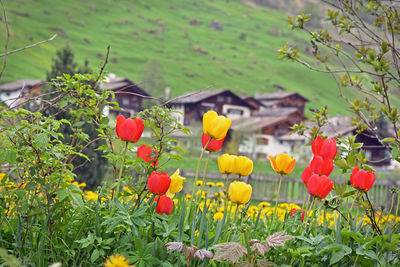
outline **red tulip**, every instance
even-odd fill
[[[305,186],[307,186],[309,179],[314,173],[313,173],[311,168],[309,164],[304,170],[301,177],[303,182]]]
[[[155,197],[155,201],[157,202],[156,212],[159,214],[165,214],[169,215],[172,212],[173,208],[173,202],[171,198],[167,196],[163,195]]]
[[[226,137],[226,135],[223,139],[219,140],[211,139],[210,143],[207,146],[206,150],[213,152],[216,152],[220,150]],[[210,138],[210,137],[203,133],[202,138],[202,144],[203,148],[204,148]]]
[[[324,158],[320,156],[316,155],[313,159],[310,164],[311,170],[313,173],[321,175],[329,175],[332,171],[334,167],[333,160],[329,158]]]
[[[358,167],[354,167],[352,173],[350,177],[350,181],[353,186],[354,187],[366,192],[371,188],[375,181],[375,173],[371,171],[360,170]]]
[[[139,140],[142,134],[144,129],[144,125],[143,120],[139,118],[133,119],[126,119],[124,116],[121,115],[117,116],[116,132],[118,137],[123,140],[135,143]]]
[[[158,173],[154,171],[153,171],[149,177],[147,183],[149,191],[153,193],[154,194],[164,194],[167,192],[171,182],[171,179],[168,174],[164,173]]]
[[[154,160],[156,157],[157,156],[152,157],[150,156],[154,153],[155,154],[158,152],[151,147],[144,144],[137,149],[137,157],[141,158],[146,162],[151,162],[151,163],[153,167],[157,166],[158,162],[158,158],[156,163]]]
[[[305,215],[305,211],[301,209],[292,209],[290,215],[290,216],[294,216],[294,214],[298,211],[302,211],[302,216],[301,220],[303,223]]]
[[[313,174],[310,178],[308,182],[308,186],[307,188],[309,193],[314,196],[323,199],[327,196],[332,189],[334,185],[332,181],[329,177],[324,175],[320,176],[316,174]]]
[[[324,140],[319,136],[317,136],[315,140],[312,141],[312,151],[315,156],[318,155],[324,158],[327,158],[334,159],[337,153],[337,149],[336,142],[333,138]]]

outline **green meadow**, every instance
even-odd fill
[[[340,98],[335,82],[326,74],[313,72],[298,64],[277,59],[280,54],[276,51],[286,43],[295,44],[305,56],[312,60],[307,54],[305,49],[309,42],[308,36],[293,32],[287,28],[287,16],[282,11],[250,5],[237,1],[193,1],[173,0],[169,1],[95,0],[14,0],[5,2],[11,35],[9,51],[46,39],[57,33],[56,39],[43,45],[14,54],[8,57],[6,70],[1,82],[5,82],[27,78],[45,79],[56,51],[68,43],[73,48],[76,60],[81,66],[86,58],[93,69],[98,70],[104,61],[107,45],[111,45],[109,61],[105,72],[112,72],[119,76],[125,76],[144,86],[150,83],[158,84],[158,90],[153,89],[151,94],[162,97],[162,88],[169,86],[173,97],[192,90],[228,88],[242,95],[252,95],[257,91],[261,93],[276,91],[275,85],[281,86],[290,91],[296,91],[309,99],[308,108],[318,108],[327,104],[332,114],[349,112],[343,108],[344,101]],[[4,46],[5,24],[0,22],[0,30],[3,34],[0,40],[0,47]],[[209,27],[212,22],[218,27]]]

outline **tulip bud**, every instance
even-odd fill
[[[359,167],[354,167],[352,173],[350,177],[350,181],[353,187],[361,190],[365,192],[369,191],[370,187],[371,188],[375,181],[375,173],[371,171],[367,171],[357,168]]]
[[[124,116],[121,115],[117,116],[116,131],[118,137],[122,140],[131,142],[135,143],[139,140],[142,134],[144,129],[144,125],[143,120],[139,118],[133,119],[126,119]]]
[[[147,183],[149,191],[153,193],[154,194],[165,194],[167,191],[170,185],[171,181],[171,179],[168,174],[164,173],[158,173],[154,171],[153,171],[149,177]]]
[[[229,191],[228,189],[229,196],[231,201],[238,204],[244,204],[248,203],[251,197],[252,191],[252,186],[243,182],[234,181],[234,182],[229,185]]]
[[[153,157],[150,156],[158,152],[151,147],[144,144],[137,149],[137,156],[138,158],[142,158],[145,162],[151,162],[151,165],[154,167],[158,165],[158,159],[155,163],[154,160],[155,156]]]
[[[326,175],[328,176],[332,171],[334,167],[333,160],[329,158],[324,158],[320,156],[316,155],[313,159],[310,164],[311,170],[313,173],[321,175]]]
[[[313,174],[309,179],[307,188],[309,193],[314,196],[323,199],[327,196],[332,189],[333,188],[333,184],[332,180],[328,177],[324,175],[320,176],[317,174]]]
[[[320,156],[324,158],[327,158],[334,159],[337,153],[337,147],[336,142],[333,138],[324,140],[319,136],[318,135],[314,141],[313,139],[312,146],[312,151],[315,156],[319,155]]]
[[[203,132],[208,136],[216,140],[220,140],[224,138],[226,135],[231,124],[232,120],[223,116],[218,116],[218,114],[214,111],[209,111],[203,115]]]
[[[211,139],[211,140],[207,146],[206,150],[209,151],[214,152],[218,152],[221,148],[222,147],[226,136],[223,139],[219,140]],[[210,138],[210,137],[203,133],[202,138],[202,144],[203,148],[205,147]]]
[[[247,157],[242,156],[238,156],[235,160],[235,169],[237,170],[234,172],[241,176],[246,176],[250,175],[253,169],[253,161]]]
[[[310,165],[308,165],[304,170],[301,177],[303,182],[305,186],[307,186],[309,179],[314,173],[312,171]]]
[[[269,157],[271,166],[274,170],[276,173],[284,175],[285,174],[290,174],[293,170],[295,166],[296,162],[296,159],[285,153],[280,153],[274,159],[274,157],[270,155]]]
[[[169,215],[172,212],[173,208],[173,202],[170,197],[163,195],[155,197],[155,201],[157,202],[156,212],[159,214],[165,214]]]
[[[226,154],[221,155],[223,156],[218,157],[218,165],[219,169],[222,174],[231,174],[236,172],[236,160],[237,156]]]

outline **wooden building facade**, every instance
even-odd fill
[[[232,119],[247,117],[251,117],[251,111],[255,108],[244,100],[229,90],[211,90],[193,91],[178,97],[169,102],[168,106],[172,109],[178,111],[175,115],[180,123],[184,125],[190,125],[196,122],[201,122],[203,116],[207,111],[212,110],[216,111],[219,114],[224,115]]]

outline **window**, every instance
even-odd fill
[[[130,101],[128,100],[131,100],[127,97],[123,97],[122,100],[122,105],[125,106],[129,106]]]
[[[224,102],[224,100],[225,100],[223,96],[218,96],[217,99],[218,102]]]
[[[233,100],[232,99],[229,95],[227,98],[226,96],[226,102],[229,103]]]
[[[229,108],[227,111],[228,114],[235,115],[241,115],[239,116],[243,115],[243,110],[237,109],[235,109]]]

